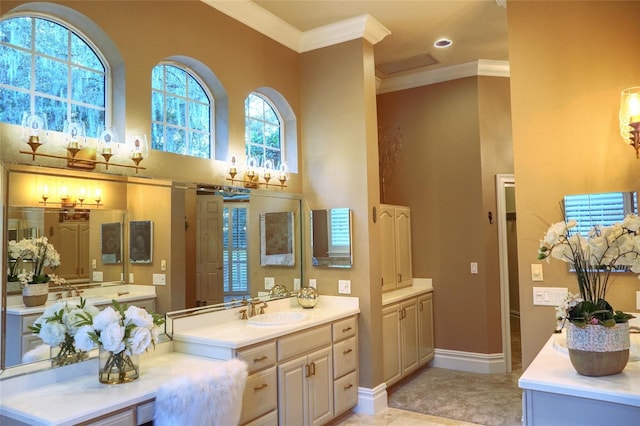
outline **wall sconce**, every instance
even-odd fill
[[[36,152],[39,147],[47,141],[48,136],[46,115],[28,112],[24,112],[22,121],[23,137],[24,142],[28,144],[32,150],[31,153],[35,161]]]
[[[102,201],[101,188],[96,188],[93,192],[93,197],[94,203],[84,203],[90,195],[85,187],[80,187],[77,189],[77,193],[74,198],[67,185],[60,186],[58,197],[60,201],[54,202],[49,201],[51,194],[49,186],[46,183],[42,188],[41,199],[43,201],[39,202],[45,206],[50,205],[58,205],[65,208],[73,208],[78,207],[82,208],[91,206],[100,207],[102,206],[101,201]]]
[[[620,127],[620,132],[623,139],[633,147],[636,153],[636,159],[640,158],[640,87],[632,87],[622,91],[621,96],[621,102],[619,115]]]
[[[131,138],[129,142],[129,155],[133,162],[138,166],[141,161],[149,155],[148,146],[146,136],[146,134],[137,133]]]
[[[257,189],[260,185],[264,185],[265,187],[278,186],[283,190],[288,179],[288,168],[284,161],[276,171],[273,165],[273,161],[269,159],[265,160],[263,167],[258,167],[258,162],[254,157],[249,157],[243,172],[236,154],[230,154],[227,168],[230,178],[228,178],[232,183],[237,182],[242,182],[245,188],[250,188]],[[280,184],[269,183],[275,176]],[[244,178],[240,179],[234,179],[238,174],[244,174]]]
[[[139,169],[146,169],[138,164],[148,156],[149,152],[146,140],[146,135],[137,135],[132,142],[128,155],[134,164],[113,163],[111,158],[119,153],[120,145],[114,128],[103,128],[98,137],[98,146],[96,147],[95,140],[87,138],[84,126],[82,122],[70,119],[65,121],[63,132],[64,137],[63,146],[67,152],[65,156],[61,155],[35,152],[46,140],[48,135],[46,118],[45,114],[33,114],[25,112],[22,119],[23,134],[22,139],[31,147],[31,151],[20,150],[20,153],[31,155],[34,162],[37,156],[67,160],[67,167],[86,170],[95,168],[95,164],[104,164],[107,170],[110,165],[127,168],[134,168],[137,174]],[[104,161],[96,160],[96,151],[103,157]],[[77,155],[82,151],[85,155]]]

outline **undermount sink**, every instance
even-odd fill
[[[248,319],[248,323],[252,325],[263,326],[281,326],[302,321],[308,318],[308,314],[297,311],[284,311],[280,312],[271,312],[254,316]]]

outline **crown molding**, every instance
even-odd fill
[[[378,87],[378,94],[388,93],[432,84],[474,76],[510,77],[510,70],[508,61],[485,60],[481,59],[480,60],[452,66],[439,68],[432,70],[419,71],[401,75],[396,77],[391,77],[381,80]]]
[[[369,14],[365,14],[306,31],[301,31],[249,0],[226,1],[222,0],[200,0],[208,5],[283,45],[299,53],[305,52],[360,38],[363,38],[374,45],[390,34],[389,30]]]

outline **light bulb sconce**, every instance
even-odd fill
[[[283,162],[277,170],[274,169],[272,160],[268,159],[264,162],[263,166],[259,167],[256,158],[249,157],[244,171],[241,170],[242,168],[236,155],[232,154],[228,162],[227,169],[230,177],[226,179],[231,181],[232,185],[236,182],[242,183],[245,188],[258,189],[262,184],[265,188],[276,187],[285,188],[288,180],[288,169],[286,163]],[[239,180],[235,178],[239,175],[245,176]],[[276,178],[279,183],[270,183]]]
[[[50,195],[48,186],[46,184],[42,190],[40,197],[43,200],[38,202],[46,207],[47,205],[52,206],[59,206],[65,208],[74,208],[78,207],[82,208],[87,207],[101,207],[103,206],[102,202],[101,189],[96,189],[93,193],[92,199],[95,201],[92,203],[87,203],[86,201],[88,197],[87,192],[85,188],[80,188],[75,198],[71,195],[65,185],[60,189],[59,198],[60,201],[56,202],[50,201]]]
[[[619,116],[620,132],[623,140],[634,148],[636,155],[636,159],[640,158],[640,87],[632,87],[622,91],[621,96],[621,100]]]
[[[30,151],[20,149],[21,154],[32,155],[32,161],[39,157],[67,160],[67,167],[77,169],[94,169],[96,165],[104,165],[107,170],[112,166],[135,169],[137,174],[139,170],[145,170],[145,167],[140,166],[140,162],[148,156],[148,147],[146,143],[146,136],[137,134],[131,144],[129,157],[134,165],[111,162],[112,157],[119,152],[119,144],[114,130],[106,129],[99,134],[97,148],[88,144],[82,123],[70,120],[65,121],[63,146],[66,151],[66,155],[49,154],[37,152],[38,148],[45,143],[48,138],[46,115],[42,114],[36,114],[24,113],[22,122],[23,132],[22,139],[30,147]],[[79,153],[85,152],[88,154],[79,159]],[[96,158],[96,153],[103,157],[103,161]]]

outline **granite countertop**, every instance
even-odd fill
[[[140,357],[140,377],[133,382],[115,385],[107,385],[99,383],[97,359],[61,368],[73,368],[75,373],[62,380],[54,380],[36,386],[36,379],[31,377],[28,384],[21,388],[20,384],[10,380],[0,381],[0,414],[33,426],[48,425],[72,425],[111,413],[117,410],[153,399],[158,387],[174,378],[206,369],[214,368],[221,361],[174,352],[168,352],[159,354],[150,353]],[[63,374],[57,369],[53,369],[51,374]]]
[[[174,342],[205,345],[231,349],[235,349],[251,345],[315,326],[327,323],[359,313],[359,299],[354,297],[326,296],[321,295],[317,305],[311,309],[304,309],[297,305],[294,298],[286,299],[279,302],[270,302],[266,313],[283,312],[294,312],[304,314],[305,319],[281,325],[252,325],[249,320],[238,320],[237,310],[232,310],[230,317],[228,312],[204,314],[199,318],[194,316],[186,320],[191,323],[187,326],[180,326],[179,322],[173,326],[174,331],[173,338]],[[195,319],[199,325],[193,324]],[[215,318],[225,318],[221,321]]]
[[[632,333],[631,337],[630,360],[621,374],[603,377],[591,377],[579,375],[572,366],[566,347],[566,340],[564,332],[560,334],[553,334],[532,362],[519,379],[519,387],[526,390],[546,392],[591,399],[635,406],[640,407],[640,334]],[[631,326],[640,326],[640,314],[635,314],[637,318],[630,321]]]
[[[433,292],[432,279],[420,278],[414,278],[411,286],[387,292],[382,294],[382,305],[384,306],[425,293]]]

